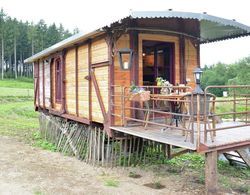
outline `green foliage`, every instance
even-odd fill
[[[205,159],[204,156],[196,153],[188,153],[182,155],[166,161],[165,164],[169,165],[171,170],[183,169],[185,166],[185,168],[189,168],[194,170],[198,170],[198,171],[204,168],[205,163]],[[221,174],[227,176],[245,179],[250,178],[250,169],[248,168],[234,166],[228,165],[230,164],[226,161],[223,161],[219,160],[218,163],[218,169],[220,173]]]
[[[10,79],[0,80],[0,87],[15,88],[28,89],[32,89],[34,88],[33,83],[33,79],[29,78],[21,77],[15,80],[13,79]],[[1,93],[0,91],[0,95],[1,97]],[[8,95],[12,95],[11,93]],[[12,90],[11,88],[10,90]]]
[[[34,144],[34,146],[41,147],[43,149],[52,151],[56,151],[56,146],[53,144],[45,140],[44,139],[41,135],[39,131],[35,131],[33,134]]]
[[[14,64],[14,52],[16,49],[17,64],[23,63],[23,60],[29,57],[34,54],[39,52],[44,49],[49,47],[54,44],[67,38],[73,34],[68,31],[64,29],[64,28],[61,24],[58,26],[54,23],[50,25],[47,25],[44,20],[40,20],[37,24],[26,22],[20,21],[7,15],[2,9],[0,12],[0,45],[3,39],[4,51],[4,61],[8,65],[5,71],[4,78],[13,78],[15,69]],[[0,55],[2,52],[2,47],[0,47]],[[0,63],[0,71],[1,69],[1,61]],[[28,75],[32,77],[32,74]]]
[[[216,105],[216,114],[219,114],[233,112],[233,102],[217,102]],[[244,112],[246,109],[245,102],[239,102],[241,103],[237,103],[236,108],[236,112]],[[232,100],[232,97],[218,97],[217,100],[220,101]],[[230,115],[225,115],[219,116],[222,118],[227,119],[231,119],[233,115],[232,114]],[[245,117],[245,115],[239,115],[238,113],[237,118]]]
[[[0,106],[0,135],[8,135],[21,137],[31,138],[33,130],[38,128],[38,120],[37,113],[34,112],[33,106],[33,102],[31,101],[12,102],[8,102],[8,100],[6,100],[6,102]],[[1,100],[2,102],[2,97]]]
[[[105,184],[103,185],[110,187],[118,187],[119,185],[119,181],[115,179],[109,179],[111,178],[105,180]]]
[[[0,87],[0,135],[16,136],[19,138],[27,140],[32,140],[32,134],[34,130],[38,129],[38,114],[34,111],[33,102],[33,98],[27,96],[27,90],[30,90],[30,93],[33,94],[33,90],[29,89],[25,89],[22,87],[29,85],[30,87],[30,82],[24,82],[20,81],[21,85],[19,86],[22,88],[10,88],[18,86],[16,81],[10,80],[0,81],[0,85],[5,87]],[[9,88],[5,86],[10,86]]]
[[[233,64],[225,64],[219,63],[214,65],[210,67],[205,66],[202,80],[202,87],[205,88],[210,85],[229,85],[227,84],[234,85],[245,85],[250,84],[250,57],[247,57]],[[223,91],[227,91],[229,89],[209,89],[211,90],[209,91],[217,96],[222,96]],[[246,89],[239,91],[239,93],[242,93]]]
[[[178,168],[187,167],[195,169],[199,169],[203,167],[204,165],[204,156],[197,154],[194,153],[194,154],[187,153],[182,155],[166,161],[166,164],[173,166],[180,167]]]

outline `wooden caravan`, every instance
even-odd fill
[[[123,133],[169,145],[175,145],[191,151],[208,152],[208,160],[214,157],[214,153],[210,155],[210,151],[225,151],[231,148],[250,146],[249,118],[249,108],[247,103],[244,113],[239,113],[235,110],[231,113],[223,113],[233,115],[242,114],[246,116],[243,123],[234,121],[226,125],[216,125],[215,118],[223,114],[216,114],[215,105],[216,99],[208,98],[209,88],[204,91],[203,97],[194,93],[188,98],[182,97],[181,94],[192,92],[195,87],[195,82],[193,74],[194,69],[200,67],[200,44],[250,35],[250,27],[244,25],[234,21],[203,14],[168,11],[162,12],[133,12],[130,16],[87,34],[80,33],[54,45],[47,49],[25,60],[26,63],[34,63],[35,98],[34,102],[36,110],[89,125],[96,124],[102,125],[109,136],[115,137]],[[131,88],[151,92],[148,101],[132,101],[131,94]],[[157,77],[165,80],[172,85],[166,86],[157,86]],[[223,86],[227,88],[249,88],[249,86]],[[161,94],[162,89],[169,88],[169,95]],[[249,96],[244,96],[240,101],[248,101]],[[234,135],[236,128],[239,134]],[[213,185],[209,183],[208,189]],[[209,172],[214,167],[209,167]],[[237,101],[234,96],[233,102]]]

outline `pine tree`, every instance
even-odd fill
[[[66,31],[61,23],[58,28],[55,23],[48,26],[43,19],[36,24],[20,21],[15,18],[11,18],[4,13],[3,8],[0,11],[0,59],[1,79],[3,79],[5,74],[6,77],[16,77],[26,75],[32,75],[32,64],[28,65],[23,65],[23,60],[48,47],[72,35],[67,29]]]

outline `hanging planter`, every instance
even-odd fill
[[[130,88],[130,92],[129,99],[131,101],[135,101],[140,102],[149,101],[150,99],[150,91],[145,91],[145,89],[143,88],[138,87],[133,84],[132,85]]]
[[[129,100],[131,101],[135,101],[140,102],[149,101],[150,99],[150,91],[140,91],[142,92],[132,93],[130,95]]]

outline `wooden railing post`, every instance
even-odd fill
[[[246,113],[246,119],[245,117],[246,120],[246,124],[248,124],[248,98],[246,94],[246,109],[245,107]]]
[[[197,94],[197,148],[199,152],[200,144],[200,124],[201,126],[200,121],[200,96],[201,95]]]
[[[195,122],[194,115],[194,96],[192,93],[191,98],[191,102],[188,103],[191,104],[191,115],[188,117],[191,117],[191,141],[193,145],[194,143],[194,139],[195,141],[194,137],[195,133],[194,130],[195,132],[194,127],[194,120]]]
[[[121,104],[122,108],[121,110],[122,114],[121,112],[122,120],[122,125],[125,126],[126,126],[125,115],[125,87],[121,87],[121,95],[122,101],[121,102],[122,106]]]
[[[234,89],[233,92],[234,90],[233,95],[233,113],[234,111],[233,118],[234,123],[236,120],[236,113],[235,115],[236,109],[236,96],[235,87]]]

